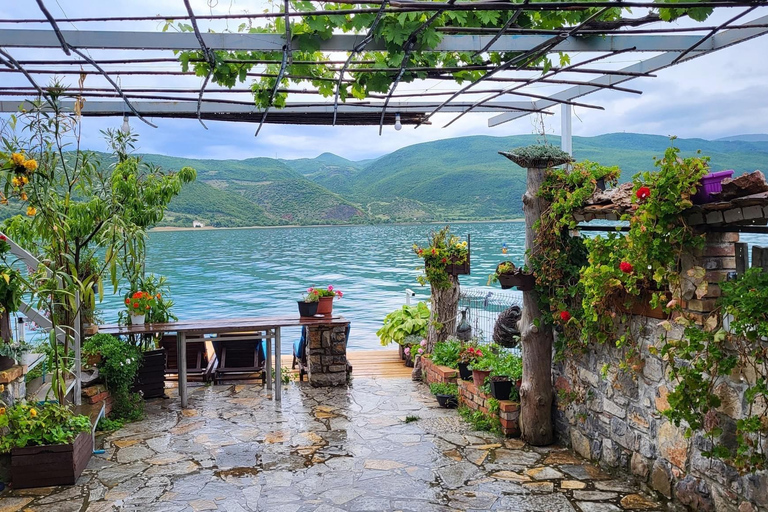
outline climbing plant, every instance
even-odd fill
[[[367,33],[374,24],[374,40],[384,44],[386,52],[359,52],[337,92],[342,101],[350,97],[363,99],[374,93],[386,93],[398,77],[400,68],[405,59],[405,69],[400,81],[405,83],[430,77],[430,72],[426,68],[447,68],[456,82],[477,81],[486,71],[476,66],[499,65],[521,54],[508,52],[488,52],[484,54],[469,52],[439,52],[433,51],[442,40],[443,28],[501,28],[514,14],[515,10],[445,10],[434,13],[416,12],[389,12],[379,17],[378,6],[372,6],[364,13],[352,3],[323,3],[317,15],[310,14],[318,10],[314,2],[302,0],[290,0],[291,12],[307,13],[303,16],[291,15],[290,22],[292,57],[280,79],[279,89],[291,84],[311,83],[323,97],[335,95],[338,78],[337,66],[327,63],[330,56],[319,51],[320,43],[337,33]],[[177,52],[183,71],[192,69],[198,77],[209,77],[212,82],[230,88],[249,79],[247,75],[258,65],[261,76],[251,84],[256,105],[263,108],[272,105],[284,107],[288,92],[282,91],[273,94],[280,73],[283,51],[210,51],[207,56],[202,50]],[[632,22],[622,18],[622,8],[594,8],[579,10],[523,11],[514,22],[517,27],[532,29],[558,29],[568,26],[575,26],[596,16],[595,21],[616,28]],[[702,7],[686,8],[662,8],[652,11],[645,21],[672,21],[684,16],[703,22],[713,11],[702,2]],[[259,26],[244,22],[235,29],[242,33],[286,33],[285,17],[276,17]],[[553,64],[547,55],[536,55],[520,65],[542,67],[546,73]],[[191,24],[169,20],[162,29],[189,32],[195,30]],[[284,3],[274,1],[272,11],[284,12]],[[567,65],[570,60],[567,54],[559,53],[560,65]],[[521,5],[525,0],[513,0]]]

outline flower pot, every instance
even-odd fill
[[[498,400],[509,400],[513,387],[514,383],[510,380],[491,380],[490,385],[491,393],[494,398]]]
[[[16,365],[16,361],[12,358],[4,356],[0,356],[0,371],[6,370]]]
[[[310,302],[298,301],[298,306],[300,317],[313,317],[317,314],[318,306],[318,302]]]
[[[445,408],[454,408],[458,406],[458,402],[456,396],[454,395],[440,394],[435,395],[439,405]]]
[[[165,393],[164,389],[165,373],[165,350],[163,349],[149,351],[143,352],[141,365],[138,370],[131,390],[142,394],[145,399],[163,397]]]
[[[404,349],[403,345],[399,344],[398,343],[400,360],[405,361],[406,357],[405,352],[404,354]]]
[[[331,297],[320,297],[319,300],[317,309],[316,314],[323,315],[329,318],[332,314],[333,305],[333,301],[334,297],[330,296]]]
[[[472,371],[468,369],[469,364],[460,362],[458,364],[458,368],[461,379],[466,380],[470,380],[472,377]]]
[[[145,323],[145,315],[143,314],[139,315],[131,314],[130,313],[131,325],[141,325]]]
[[[491,371],[489,370],[472,370],[472,376],[473,382],[476,387],[479,388],[483,386],[486,378],[490,375]]]
[[[596,180],[596,186],[598,190],[605,191],[606,189],[606,185],[605,180],[604,178],[600,178]]]
[[[516,269],[514,272],[505,274],[498,275],[498,280],[502,289],[509,289],[516,286],[519,291],[528,291],[533,290],[535,283],[535,278],[532,274],[524,273],[521,269]]]
[[[410,368],[414,367],[414,361],[411,357],[407,357],[405,361],[405,366]]]
[[[97,324],[85,324],[84,327],[83,335],[86,336],[92,336],[98,333],[99,327]]]
[[[62,485],[74,485],[91,458],[93,447],[90,432],[82,432],[69,444],[38,446],[30,446],[22,448],[14,448],[11,452],[11,476],[14,489],[57,486]]]
[[[733,170],[725,170],[718,172],[710,173],[702,177],[696,194],[691,199],[694,204],[703,204],[715,201],[712,195],[722,192],[722,181],[733,176],[734,172]]]

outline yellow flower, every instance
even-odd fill
[[[20,153],[13,153],[11,157],[12,162],[16,165],[20,166],[24,165],[24,155]]]
[[[28,198],[27,194],[23,192],[20,194],[20,198],[22,201],[26,201]]]
[[[13,179],[12,177],[12,184],[14,187],[18,187],[21,185],[21,181],[18,177],[14,177]]]
[[[25,161],[23,165],[26,170],[31,172],[37,170],[38,166],[37,162],[33,159],[30,159]]]
[[[5,388],[3,384],[0,384],[0,393],[5,391]]]
[[[32,408],[29,411],[31,417],[36,417],[38,413],[37,413],[36,409]]]
[[[6,411],[6,408],[4,407],[0,407],[0,415],[5,415]]]
[[[24,185],[28,183],[29,181],[29,179],[25,176],[21,176],[21,180]]]
[[[27,209],[26,214],[29,216],[35,216],[37,212],[36,208],[31,206],[30,205]]]

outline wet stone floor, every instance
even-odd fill
[[[257,511],[280,512],[498,510],[528,512],[606,512],[628,510],[662,510],[662,505],[642,496],[626,477],[613,477],[559,447],[531,448],[517,440],[471,431],[454,410],[440,409],[424,385],[402,379],[356,378],[349,388],[313,388],[293,383],[284,389],[282,406],[274,403],[260,384],[236,384],[190,388],[190,409],[182,410],[177,397],[147,401],[146,418],[104,438],[105,453],[93,457],[76,486],[7,491],[0,497],[0,512],[31,511],[57,512],[82,511]],[[407,416],[418,416],[418,421],[405,422]]]

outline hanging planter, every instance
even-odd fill
[[[498,275],[498,280],[502,289],[509,289],[515,287],[520,291],[530,291],[534,289],[535,283],[535,276],[531,273],[524,273],[520,268],[511,273]]]
[[[520,166],[527,169],[531,168],[544,169],[565,164],[573,161],[573,158],[566,152],[552,145],[545,144],[543,145],[533,145],[524,147],[516,148],[508,152],[498,152]]]

